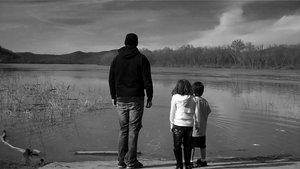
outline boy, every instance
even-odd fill
[[[204,91],[204,87],[203,83],[199,82],[195,82],[192,86],[194,97],[196,103],[195,114],[195,118],[198,119],[193,121],[195,121],[194,126],[192,137],[192,156],[191,160],[193,161],[196,146],[197,147],[199,147],[201,151],[201,159],[196,160],[195,166],[198,167],[207,166],[206,157],[206,128],[208,116],[210,114],[211,110],[207,101],[202,97],[201,97]]]

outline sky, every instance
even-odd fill
[[[221,46],[230,44],[233,40],[238,39],[258,45],[291,44],[300,44],[300,0],[228,0],[165,0],[161,1],[155,0],[0,0],[0,46],[16,52],[26,52],[60,54],[78,51],[95,52],[120,48],[124,45],[124,39],[127,33],[134,32],[139,36],[139,48],[147,48],[151,50],[165,48],[163,47],[177,48],[183,45],[203,46]]]

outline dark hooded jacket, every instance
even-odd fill
[[[151,101],[153,96],[153,87],[151,75],[150,64],[147,58],[142,54],[139,51],[136,47],[126,46],[118,49],[118,55],[114,59],[110,66],[109,79],[110,92],[112,99],[122,98],[137,97],[141,97],[145,96],[144,89],[146,90],[147,97],[147,101]]]

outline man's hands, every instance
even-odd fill
[[[147,101],[145,108],[146,106],[146,108],[150,108],[152,105],[152,101]],[[115,106],[117,105],[117,100],[116,99],[112,99],[112,105]]]
[[[152,101],[147,101],[146,106],[146,108],[150,108],[152,105]]]
[[[117,101],[116,99],[112,99],[112,103],[114,107],[115,105],[116,107]]]

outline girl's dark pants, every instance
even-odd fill
[[[192,139],[192,135],[193,127],[189,127],[179,126],[174,125],[173,129],[172,130],[173,134],[174,148],[174,154],[176,159],[177,165],[178,166],[183,166],[182,157],[182,150],[181,146],[183,143],[184,154],[184,158],[185,166],[187,166],[191,165],[190,161],[191,157],[191,152],[192,146],[191,148]]]

